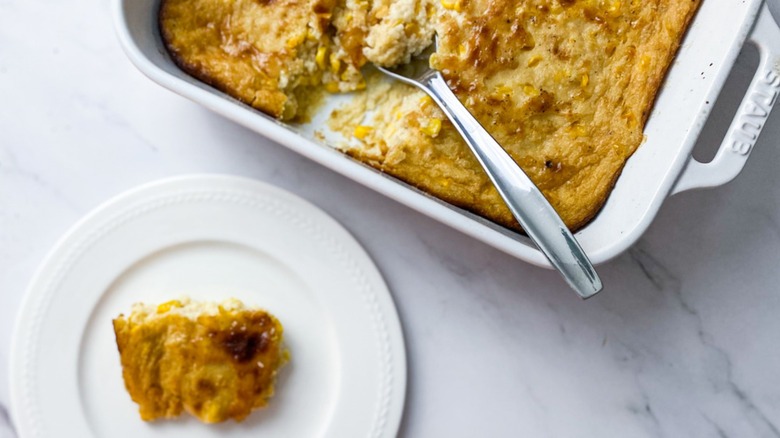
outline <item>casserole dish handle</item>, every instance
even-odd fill
[[[768,6],[764,3],[748,40],[758,48],[760,59],[758,69],[738,109],[721,145],[712,161],[705,164],[691,157],[672,190],[672,195],[688,190],[718,186],[733,180],[742,170],[780,94],[780,28],[773,18]]]

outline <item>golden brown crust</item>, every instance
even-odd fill
[[[138,404],[141,418],[146,421],[179,416],[183,409],[206,423],[222,422],[228,419],[243,420],[254,408],[263,407],[274,392],[274,381],[278,368],[285,362],[286,354],[281,347],[283,326],[271,315],[261,310],[226,310],[222,307],[216,315],[203,314],[194,319],[180,314],[166,313],[150,318],[138,318],[136,314],[115,319],[113,324],[122,366],[125,385],[132,399]]]
[[[688,0],[621,1],[611,0],[548,1],[467,0],[442,13],[437,28],[440,43],[431,63],[442,72],[460,99],[529,175],[572,230],[583,227],[596,215],[605,202],[628,158],[643,141],[643,127],[658,89],[685,30],[699,2]],[[423,93],[399,91],[376,108],[377,113],[396,113],[396,117],[361,121],[372,128],[368,136],[349,146],[347,153],[448,202],[515,229],[519,227],[482,170],[438,108],[418,104]],[[440,123],[441,129],[427,129]]]
[[[206,8],[190,7],[189,2],[173,1],[163,1],[160,8],[159,19],[162,38],[172,57],[179,67],[198,79],[232,95],[242,101],[277,118],[282,117],[287,96],[276,87],[281,62],[278,58],[280,54],[261,52],[252,44],[234,44],[235,48],[232,53],[224,49],[226,41],[225,28],[230,27],[232,9],[227,2],[215,2],[214,7]],[[259,55],[265,55],[265,61],[256,66],[252,59],[263,60]]]
[[[362,77],[359,72],[360,66],[351,61],[355,54],[344,50],[337,43],[352,36],[349,26],[339,33],[332,32],[335,1],[329,0],[163,0],[160,7],[159,24],[164,44],[178,66],[191,75],[276,118],[287,120],[294,119],[300,112],[295,91],[299,88],[324,84],[334,91],[348,91],[360,88]]]
[[[313,67],[331,92],[362,89],[359,69],[368,59],[386,64],[418,52],[434,29],[440,40],[431,64],[444,74],[453,90],[467,107],[530,176],[570,228],[577,229],[587,224],[601,209],[628,159],[642,142],[644,125],[664,75],[701,0],[372,0],[340,0],[329,7],[329,25],[316,44],[339,61]],[[354,139],[342,149],[348,154],[433,195],[507,227],[518,229],[517,223],[464,143],[437,107],[423,103],[423,94],[397,83],[385,90],[366,90],[376,115],[370,120],[364,120],[364,112],[344,109],[330,126]],[[259,95],[252,105],[277,117],[289,118],[292,90],[267,81],[259,86],[266,94]],[[224,84],[212,70],[204,73],[189,65],[188,70],[240,97],[243,73],[232,74]],[[292,0],[278,0],[250,13],[256,19],[286,1],[289,8],[302,6]],[[209,9],[222,0],[164,0],[164,4],[197,4]],[[293,55],[304,60],[315,56],[317,49],[298,49]],[[241,60],[221,55],[220,63],[241,65]],[[185,21],[180,15],[176,20],[162,21],[163,29]],[[408,49],[395,52],[385,48],[397,41]],[[280,61],[280,71],[287,71],[291,61]],[[285,31],[294,32],[295,22],[290,22]]]

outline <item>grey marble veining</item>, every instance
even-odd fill
[[[15,438],[16,434],[12,424],[8,410],[4,405],[0,404],[0,438]]]
[[[774,114],[743,173],[734,182],[712,190],[686,193],[670,198],[649,230],[634,248],[599,269],[606,291],[586,303],[575,298],[555,273],[524,264],[352,182],[160,88],[141,75],[126,60],[113,36],[106,1],[90,0],[53,1],[0,1],[0,195],[0,438],[15,436],[9,424],[8,356],[15,313],[35,269],[58,237],[91,208],[124,190],[158,178],[185,173],[218,172],[248,176],[273,183],[319,205],[352,232],[374,258],[392,290],[406,334],[409,380],[401,436],[676,437],[778,437],[780,431],[780,215],[780,112]],[[750,76],[749,63],[740,62],[721,104],[734,105],[740,94],[733,91]],[[702,142],[715,142],[729,115],[724,113],[706,127]],[[38,23],[36,39],[28,38],[30,22]]]
[[[7,355],[5,350],[0,353],[0,372],[5,372],[5,374],[0,382],[0,438],[15,438],[16,436],[11,418],[10,411],[7,402],[7,379],[8,381],[7,372]]]

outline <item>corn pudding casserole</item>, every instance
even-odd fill
[[[274,393],[274,385],[278,369],[286,362],[288,354],[282,347],[283,328],[274,316],[262,310],[249,308],[235,298],[218,304],[197,302],[182,298],[157,305],[135,303],[129,316],[120,315],[113,323],[122,366],[125,385],[133,401],[138,404],[141,418],[146,421],[177,417],[184,410],[206,423],[222,422],[228,419],[243,420],[253,409],[265,406]]]
[[[181,68],[274,117],[292,121],[303,112],[303,103],[319,87],[332,93],[358,91],[351,103],[333,112],[328,126],[349,139],[338,146],[349,155],[448,202],[510,228],[519,227],[465,143],[434,103],[422,92],[400,83],[376,80],[365,64],[393,65],[407,62],[438,39],[430,64],[440,70],[457,96],[533,180],[569,227],[578,230],[599,212],[628,158],[643,141],[643,128],[660,85],[700,0],[202,0],[162,0],[159,24],[168,50]]]

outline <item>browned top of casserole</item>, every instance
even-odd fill
[[[274,393],[274,383],[278,368],[286,361],[287,353],[281,348],[283,329],[278,320],[263,310],[247,308],[238,300],[229,300],[220,304],[195,302],[187,300],[173,300],[157,306],[136,304],[129,316],[121,315],[113,321],[117,345],[119,350],[125,385],[132,399],[138,404],[141,418],[146,421],[176,417],[184,410],[206,423],[220,422],[229,419],[242,420],[255,408],[263,407]]]
[[[440,43],[430,63],[442,73],[461,100],[537,184],[570,228],[582,228],[601,208],[629,156],[643,142],[643,128],[658,89],[700,0],[336,0],[331,4],[297,0],[164,0],[161,13],[163,35],[173,56],[184,69],[276,117],[294,118],[300,96],[321,83],[331,92],[357,90],[366,87],[360,68],[369,61],[387,65],[405,61],[431,43],[435,32]],[[334,113],[330,126],[353,138],[342,148],[350,155],[441,198],[504,225],[518,227],[475,159],[441,112],[419,92],[401,84],[379,84],[370,86],[351,105]]]

